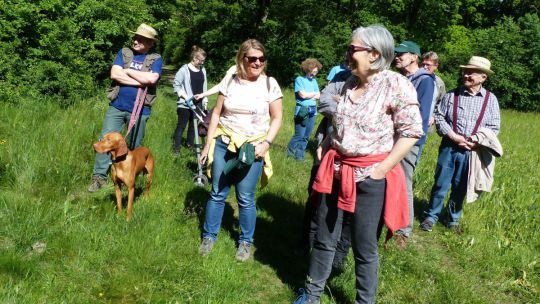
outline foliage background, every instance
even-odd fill
[[[487,85],[497,95],[502,107],[521,110],[540,111],[540,56],[537,51],[540,46],[540,20],[538,16],[539,3],[534,0],[467,0],[449,1],[427,0],[334,0],[330,1],[252,0],[239,1],[151,0],[34,0],[30,1],[0,0],[0,102],[16,102],[20,97],[53,98],[66,107],[93,94],[94,89],[107,84],[110,65],[118,49],[129,44],[130,36],[128,29],[134,30],[141,22],[149,23],[157,29],[161,36],[157,51],[163,54],[165,61],[177,67],[188,61],[191,46],[197,44],[208,52],[207,68],[212,80],[219,79],[232,63],[238,45],[247,38],[257,38],[266,44],[269,60],[268,73],[277,78],[282,85],[291,85],[295,75],[300,72],[299,63],[307,57],[314,57],[323,63],[323,76],[334,65],[341,61],[352,29],[362,25],[377,23],[383,24],[392,32],[397,43],[402,40],[415,40],[422,46],[422,50],[433,50],[439,53],[441,60],[440,74],[450,90],[459,83],[459,64],[464,64],[472,54],[488,57],[492,62],[495,73]]]

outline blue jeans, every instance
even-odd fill
[[[460,148],[449,139],[445,137],[442,141],[439,152],[435,175],[435,181],[431,192],[430,205],[429,209],[426,213],[426,219],[433,223],[437,222],[443,207],[443,201],[451,185],[451,192],[447,206],[447,210],[450,217],[449,226],[457,225],[461,216],[463,207],[463,203],[466,193],[468,174],[468,163],[470,151]]]
[[[295,119],[295,132],[289,143],[287,148],[288,156],[295,158],[297,160],[304,160],[304,155],[308,142],[311,133],[314,127],[316,115],[316,107],[314,106],[310,108],[307,120],[304,125]]]
[[[230,190],[231,185],[235,185],[236,197],[239,208],[239,220],[241,232],[239,242],[245,242],[252,243],[256,222],[255,192],[258,181],[262,171],[263,164],[263,160],[257,160],[249,167],[241,169],[234,169],[226,175],[223,172],[225,164],[229,159],[236,158],[237,155],[227,150],[227,145],[218,137],[216,141],[212,166],[212,187],[210,197],[207,203],[206,208],[205,220],[203,228],[203,238],[206,237],[216,240],[220,227],[224,210],[226,199]]]
[[[338,192],[340,184],[335,182],[332,189],[332,194],[323,196],[320,206],[317,212],[317,220],[318,228],[315,238],[314,246],[311,253],[306,289],[309,298],[317,301],[323,293],[326,281],[330,275],[333,261],[335,257],[337,245],[342,232],[344,217],[350,215],[350,224],[351,242],[355,263],[356,285],[356,303],[374,303],[378,282],[378,239],[381,231],[386,185],[386,179],[376,180],[369,178],[356,184],[356,205],[354,213],[345,212],[337,207]]]
[[[124,125],[128,125],[131,117],[131,113],[127,111],[122,111],[110,105],[105,116],[100,137],[100,141],[105,134],[112,132],[121,132]],[[128,135],[126,139],[129,148],[133,149],[140,146],[144,137],[146,124],[150,115],[141,115],[139,119]],[[110,154],[106,153],[96,153],[95,163],[94,164],[93,175],[105,178],[112,162]],[[129,145],[133,142],[132,146]]]

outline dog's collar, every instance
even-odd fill
[[[116,163],[121,162],[125,160],[127,156],[127,154],[124,154],[124,155],[117,157],[113,159],[112,160],[113,163]]]

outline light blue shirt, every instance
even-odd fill
[[[305,93],[309,93],[320,92],[318,84],[315,78],[310,79],[305,76],[298,76],[295,80],[295,85],[294,85],[296,101],[297,106],[316,106],[316,99],[310,98],[312,99],[304,99],[299,96],[299,92],[302,91]]]
[[[328,80],[326,81],[332,81],[333,79],[339,72],[347,70],[347,68],[342,64],[332,67],[329,73],[326,79]]]

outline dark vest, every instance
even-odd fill
[[[158,59],[162,57],[158,53],[152,53],[145,56],[141,72],[149,72],[153,63]],[[156,95],[157,84],[148,87],[148,89],[144,104],[151,107],[155,103],[156,99]],[[130,66],[134,56],[133,51],[129,48],[122,48],[122,54],[124,65],[126,69]],[[121,85],[114,81],[111,85],[106,91],[108,99],[112,100],[116,99],[119,93],[120,86]]]

